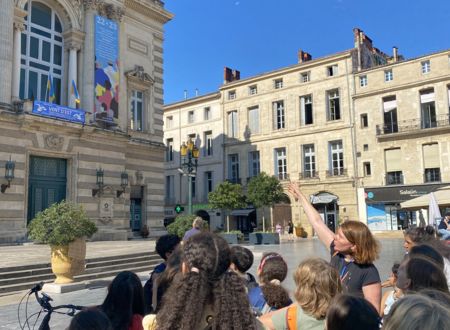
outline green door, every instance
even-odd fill
[[[27,216],[28,222],[35,217],[37,213],[66,198],[67,168],[67,163],[66,159],[51,158],[43,157],[32,157],[30,159],[29,188],[28,218]]]

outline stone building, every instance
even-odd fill
[[[134,230],[139,231],[143,225],[148,225],[151,234],[158,234],[163,227],[164,187],[163,164],[163,54],[164,24],[173,17],[164,8],[164,3],[157,0],[2,0],[0,4],[0,151],[0,169],[14,166],[14,178],[2,178],[2,192],[0,196],[0,243],[19,241],[26,237],[26,227],[36,213],[57,201],[65,199],[82,204],[92,219],[96,220],[100,230],[96,235],[96,239],[127,239]]]
[[[193,212],[209,222],[212,229],[220,227],[222,223],[221,213],[211,209],[208,203],[208,193],[214,190],[215,186],[223,181],[223,114],[220,102],[221,96],[220,92],[216,92],[164,106],[164,137],[166,146],[165,167],[165,215],[168,222],[177,215],[174,209],[177,204],[183,206],[186,212],[188,208],[188,177],[179,171],[181,167],[180,146],[190,139],[200,151],[198,159],[198,164],[195,176],[192,176],[192,204]]]
[[[446,50],[412,59],[394,62],[375,68],[361,71],[356,74],[356,89],[353,98],[355,113],[357,172],[359,191],[360,218],[367,223],[372,230],[395,230],[427,220],[427,212],[410,212],[400,209],[400,203],[450,184],[450,51]]]

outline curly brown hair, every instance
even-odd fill
[[[342,291],[342,288],[338,273],[329,263],[322,259],[318,258],[309,258],[300,263],[294,275],[294,280],[296,284],[295,299],[304,312],[312,316],[317,319],[323,319],[325,316],[332,298]]]
[[[198,328],[203,322],[202,317],[205,313],[205,307],[211,306],[213,316],[210,324],[213,329],[221,330],[230,329],[237,330],[256,329],[255,320],[252,314],[243,282],[237,274],[228,270],[231,258],[231,251],[226,241],[219,236],[209,233],[200,233],[189,238],[183,245],[183,261],[186,271],[184,275],[175,279],[163,299],[163,304],[157,316],[156,321],[158,330],[169,330],[173,329],[188,330]]]
[[[380,246],[378,242],[374,237],[367,226],[363,223],[359,221],[346,221],[339,226],[342,232],[349,242],[356,246],[356,248],[352,255],[356,263],[361,264],[370,264],[374,262],[379,257]]]

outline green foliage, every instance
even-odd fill
[[[279,181],[276,177],[270,176],[263,172],[260,173],[260,174],[252,178],[249,183],[247,187],[247,197],[249,201],[257,208],[265,206],[270,206],[278,202],[282,199],[283,193],[283,189]]]
[[[227,181],[225,181],[218,185],[214,191],[208,194],[208,199],[209,203],[213,209],[221,209],[230,210],[244,207],[247,205],[242,190],[242,186],[239,184],[233,184]]]
[[[168,225],[167,228],[168,233],[176,235],[182,238],[187,230],[191,229],[193,221],[196,217],[195,215],[178,215],[175,219],[175,221]]]
[[[238,240],[242,241],[244,238],[244,234],[239,230],[232,230],[223,234],[237,234],[238,238]]]
[[[76,205],[70,202],[62,201],[60,203],[56,203],[43,211],[38,213],[28,226],[29,234],[30,238],[39,242],[51,245],[66,245],[78,238],[87,237],[91,237],[97,230],[95,223],[89,219],[81,205]]]

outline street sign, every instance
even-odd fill
[[[177,204],[174,209],[176,213],[180,213],[184,211],[184,207],[178,204]]]

